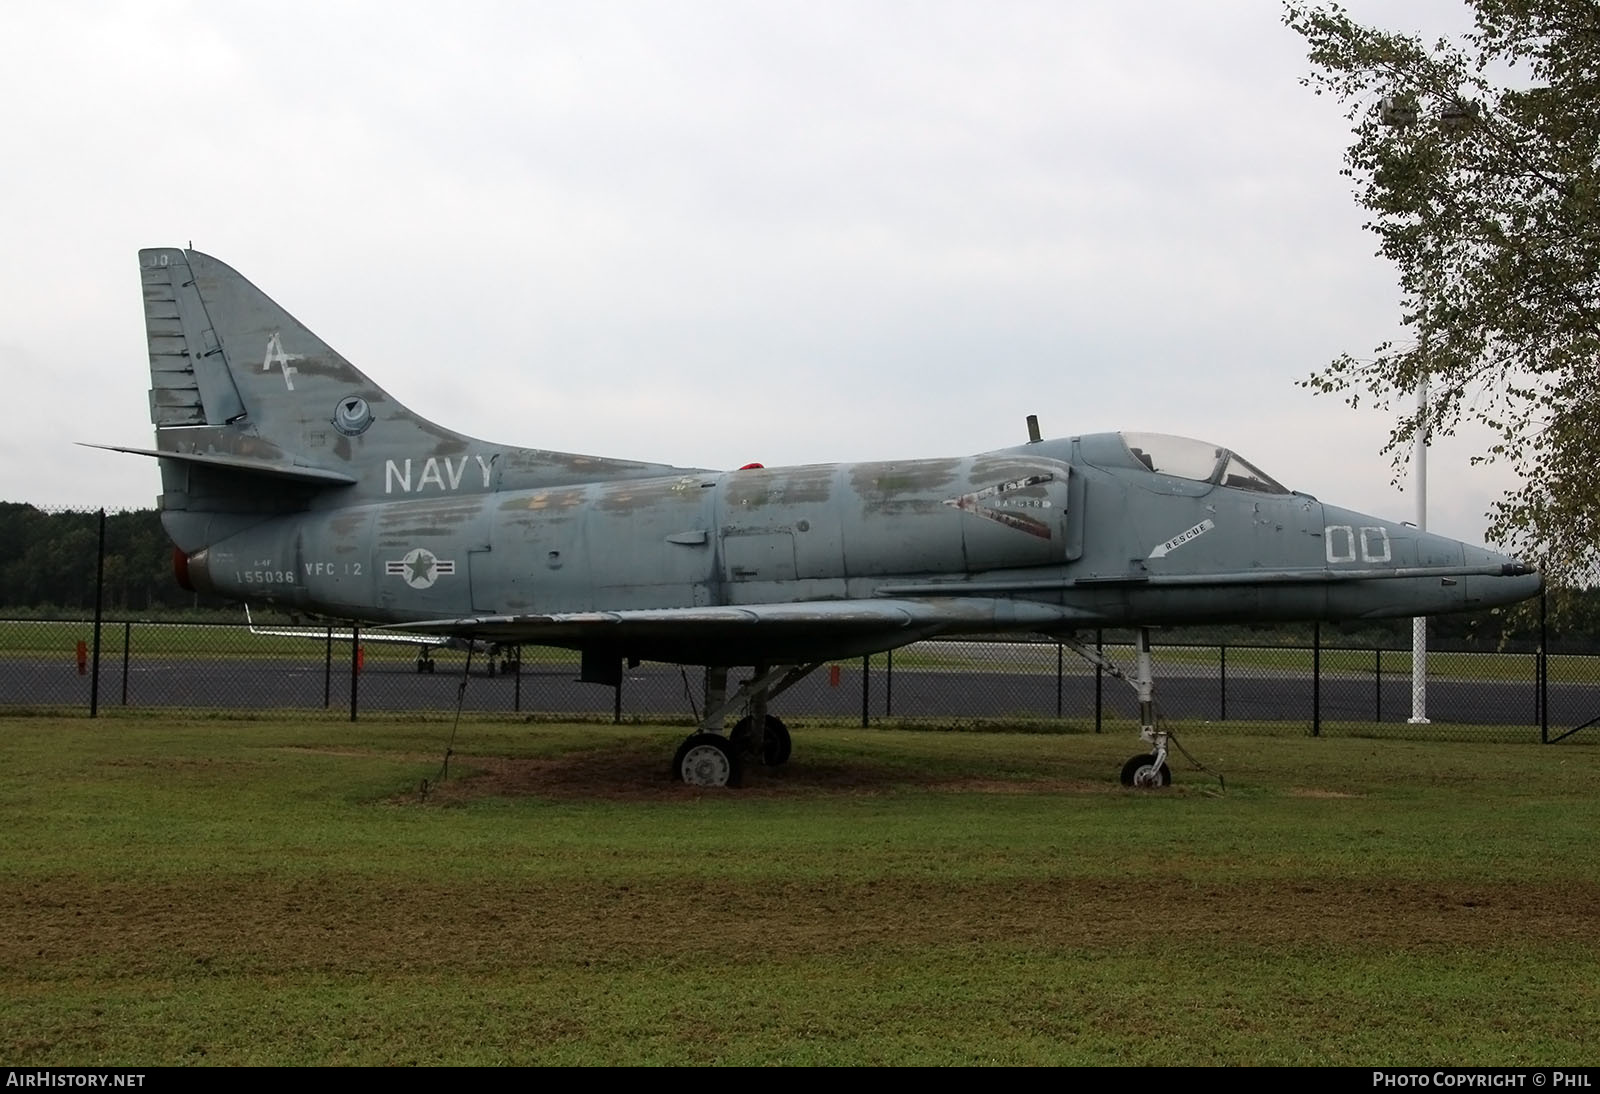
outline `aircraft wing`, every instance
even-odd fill
[[[798,657],[817,659],[888,649],[934,635],[973,629],[1035,631],[1074,625],[1079,613],[1059,606],[1003,598],[956,597],[931,599],[876,599],[539,614],[488,615],[388,625],[392,628],[505,642],[573,647],[618,647],[648,659],[673,661],[717,651],[737,663]]]
[[[884,586],[882,591],[895,596],[958,596],[964,594],[995,594],[1014,595],[1077,588],[1102,587],[1205,587],[1331,584],[1380,580],[1438,578],[1447,582],[1466,576],[1513,577],[1537,572],[1532,568],[1519,563],[1495,565],[1448,565],[1405,567],[1388,567],[1271,569],[1263,568],[1243,571],[1164,574],[1143,572],[1079,577],[1064,584],[1059,579],[1027,579],[992,581],[948,580]]]

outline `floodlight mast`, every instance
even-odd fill
[[[1419,380],[1417,388],[1418,422],[1414,441],[1413,476],[1416,499],[1416,523],[1419,531],[1427,531],[1427,475],[1426,470],[1427,438],[1427,378],[1425,373]],[[1412,715],[1407,721],[1411,724],[1428,724],[1426,713],[1427,657],[1427,617],[1413,617],[1412,682]]]
[[[1417,382],[1417,426],[1414,441],[1413,474],[1416,499],[1416,525],[1421,532],[1427,529],[1426,506],[1427,481],[1426,462],[1428,435],[1426,415],[1427,401],[1427,377],[1425,373]],[[1429,724],[1426,713],[1427,655],[1427,621],[1425,617],[1414,617],[1413,623],[1412,670],[1412,715],[1408,720],[1410,724]],[[1409,127],[1419,123],[1418,101],[1411,95],[1390,95],[1379,102],[1379,118],[1382,125],[1399,128]],[[1441,128],[1447,131],[1461,131],[1474,123],[1479,116],[1478,103],[1457,99],[1444,104],[1440,109],[1437,120]]]

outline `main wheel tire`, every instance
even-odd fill
[[[1135,756],[1128,760],[1122,769],[1120,778],[1123,786],[1149,788],[1156,786],[1165,787],[1171,785],[1171,770],[1164,762],[1157,768],[1155,754],[1144,754]]]
[[[765,720],[761,759],[766,766],[773,767],[780,766],[789,760],[792,750],[792,738],[785,724],[778,717],[768,714]],[[741,754],[750,754],[753,723],[752,716],[745,716],[736,723],[730,735],[730,739]]]
[[[790,758],[792,751],[792,740],[790,732],[781,720],[769,714],[767,720],[764,737],[763,760],[769,766],[776,767],[785,764]]]
[[[679,747],[673,761],[672,772],[675,779],[694,786],[713,787],[736,787],[740,785],[742,770],[740,751],[729,739],[710,733],[697,733],[686,739]]]

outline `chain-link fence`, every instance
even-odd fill
[[[99,630],[98,661],[93,620],[0,619],[0,710],[44,709],[93,713],[112,707],[323,711],[350,718],[367,711],[445,713],[457,709],[537,718],[692,721],[702,700],[701,670],[647,662],[627,670],[618,689],[579,683],[576,653],[539,647],[464,650],[390,632],[226,622],[105,621]],[[1195,644],[1180,631],[1158,632],[1154,657],[1157,701],[1169,722],[1297,732],[1515,741],[1554,740],[1600,716],[1600,655],[1429,649],[1421,696],[1417,694],[1410,649],[1323,644],[1319,628],[1306,627],[1303,642]],[[957,728],[1012,727],[1090,731],[1130,726],[1138,710],[1130,686],[1055,641],[973,639],[920,642],[889,653],[826,665],[783,695],[774,708],[786,718]],[[1133,648],[1101,638],[1099,644],[1110,661],[1131,671]],[[1428,722],[1412,720],[1420,701]]]
[[[352,719],[364,711],[448,712],[458,709],[531,717],[694,721],[703,696],[701,670],[649,663],[629,668],[617,689],[580,683],[577,654],[545,648],[465,649],[397,633],[245,622],[228,609],[179,590],[170,573],[170,548],[153,509],[109,514],[0,503],[0,607],[31,605],[0,621],[0,712],[39,709],[96,713],[110,707],[319,711]],[[1507,630],[1509,616],[1448,617],[1429,624],[1445,638],[1432,640],[1424,669],[1415,679],[1406,624],[1355,632],[1281,628],[1259,641],[1239,641],[1240,632],[1160,631],[1155,658],[1158,708],[1169,722],[1294,732],[1518,741],[1564,739],[1600,718],[1600,651],[1583,628],[1559,637],[1553,654],[1541,613],[1537,629]],[[1132,725],[1137,707],[1130,686],[1055,641],[976,638],[922,642],[885,654],[827,665],[782,695],[775,708],[786,718],[957,728],[1008,727],[1090,731]],[[1133,664],[1128,634],[1082,635],[1126,670]]]

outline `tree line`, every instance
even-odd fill
[[[96,592],[95,584],[99,537],[97,511],[47,511],[28,504],[0,502],[0,609],[58,610],[75,614],[93,610]],[[156,509],[107,513],[103,581],[103,607],[108,613],[175,611],[210,605],[178,586],[174,577],[171,544],[162,528]]]

